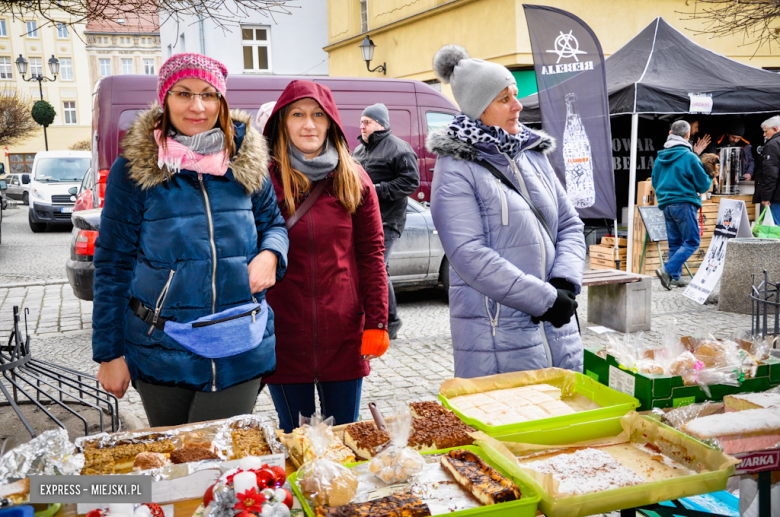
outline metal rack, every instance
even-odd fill
[[[751,303],[752,307],[751,330],[751,335],[761,335],[765,337],[771,336],[780,337],[780,283],[773,283],[769,281],[767,271],[763,271],[764,279],[757,287],[755,284],[755,275],[752,275],[752,282]]]
[[[20,405],[33,404],[58,426],[62,428],[67,427],[46,408],[59,406],[83,422],[85,436],[89,434],[89,424],[86,418],[71,406],[75,405],[84,407],[83,411],[96,411],[99,416],[100,429],[101,433],[109,428],[113,433],[119,429],[118,398],[101,389],[96,377],[82,372],[47,362],[34,359],[30,349],[30,337],[27,333],[27,325],[26,316],[29,311],[25,309],[25,330],[23,338],[20,322],[19,306],[13,306],[13,330],[6,346],[0,343],[0,374],[4,377],[0,381],[0,406],[10,406],[33,438],[37,434],[21,410]]]

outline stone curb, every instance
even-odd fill
[[[44,280],[29,282],[24,282],[16,283],[5,285],[0,286],[0,289],[7,289],[25,287],[41,286],[52,285],[61,285],[70,283],[68,279],[54,279],[52,280]]]

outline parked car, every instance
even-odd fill
[[[40,151],[35,156],[32,172],[32,180],[30,184],[30,208],[28,212],[28,220],[31,230],[36,233],[45,231],[47,225],[72,225],[71,216],[76,199],[69,191],[71,187],[80,185],[84,176],[90,165],[91,153],[87,151]]]
[[[135,119],[156,99],[157,78],[153,76],[120,75],[102,78],[97,82],[93,95],[93,127],[91,169],[79,188],[70,192],[76,199],[72,220],[74,228],[71,244],[71,256],[66,265],[67,274],[76,296],[86,300],[92,300],[92,255],[99,228],[99,216],[103,201],[107,176],[111,166],[121,152],[120,142]],[[425,149],[425,139],[429,131],[447,124],[459,110],[450,100],[426,84],[410,80],[323,77],[307,78],[330,87],[333,92],[351,151],[358,145],[360,115],[365,107],[381,101],[388,107],[393,133],[410,143],[417,154],[421,180],[420,187],[410,199],[430,200],[430,189],[436,157]],[[406,230],[397,244],[391,257],[390,270],[394,285],[400,289],[438,284],[448,276],[448,266],[428,210],[419,203],[410,202]],[[299,77],[265,76],[232,76],[227,80],[230,106],[256,114],[262,104],[276,100],[288,83]]]
[[[6,178],[8,187],[6,191],[6,196],[9,198],[22,201],[25,205],[29,205],[29,195],[31,184],[31,173],[9,173]]]

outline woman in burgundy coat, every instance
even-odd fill
[[[283,216],[288,222],[310,195],[317,195],[317,186],[324,181],[324,191],[289,231],[290,245],[287,274],[266,297],[275,312],[277,369],[267,380],[282,428],[286,433],[298,426],[298,415],[310,416],[315,410],[314,389],[318,391],[323,416],[333,416],[337,425],[357,421],[362,379],[370,373],[369,361],[382,355],[389,345],[387,326],[387,279],[383,260],[384,248],[382,223],[376,192],[366,172],[351,158],[338,111],[330,89],[312,82],[297,80],[290,83],[279,98],[265,128],[272,158],[269,170]]]

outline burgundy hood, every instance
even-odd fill
[[[275,137],[276,128],[279,121],[279,112],[286,106],[304,98],[312,98],[319,104],[331,120],[337,127],[343,139],[346,141],[345,135],[338,110],[330,89],[326,86],[309,81],[303,80],[295,80],[289,83],[279,98],[264,129],[263,133],[268,139],[270,144],[274,141]]]

